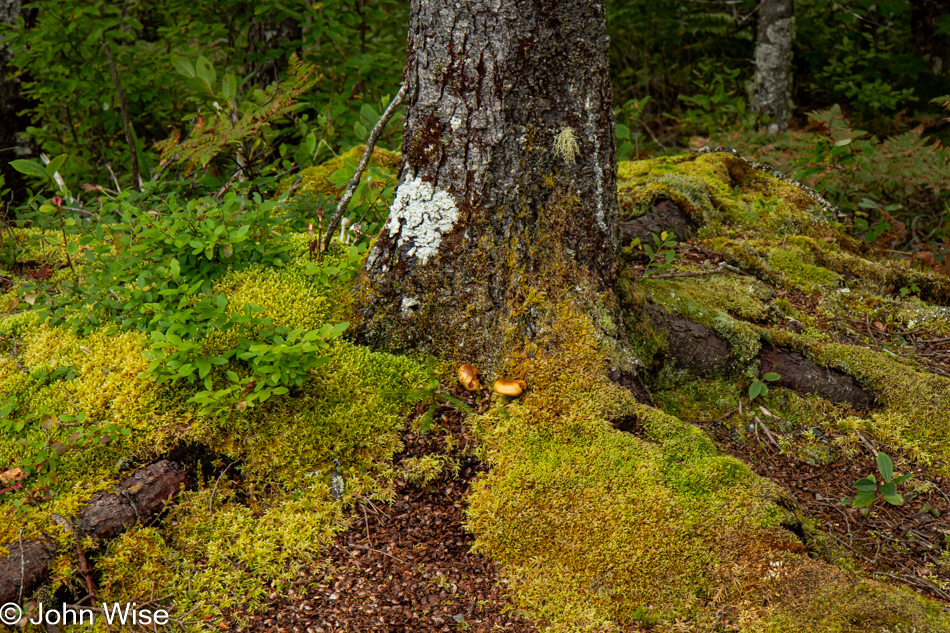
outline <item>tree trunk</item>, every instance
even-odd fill
[[[300,42],[302,35],[302,27],[297,19],[289,17],[279,22],[267,19],[259,21],[256,17],[252,17],[248,29],[248,61],[246,65],[246,74],[252,75],[251,82],[263,87],[278,80],[280,74],[287,66],[288,55],[286,49],[291,42]],[[281,55],[276,57],[269,56],[268,52],[276,49],[285,49]]]
[[[770,133],[787,131],[788,115],[788,99],[792,53],[794,0],[762,0],[759,11],[758,24],[758,33],[755,52],[755,64],[753,106],[755,111],[772,119],[765,129]]]
[[[7,186],[17,194],[25,190],[25,182],[21,174],[9,166],[9,162],[20,157],[20,153],[29,151],[20,136],[26,129],[31,121],[26,117],[17,114],[29,106],[29,102],[20,95],[20,78],[13,75],[16,70],[10,63],[12,53],[3,42],[4,37],[0,36],[0,173],[4,178]],[[21,16],[29,22],[32,12],[24,11],[22,0],[0,0],[0,24],[14,25]],[[0,218],[6,210],[5,200],[0,206]]]
[[[911,34],[912,40],[920,55],[926,60],[933,75],[939,76],[943,73],[946,57],[950,50],[950,39],[946,34],[938,33],[939,21],[948,14],[947,0],[915,0],[911,5]]]
[[[608,41],[603,3],[580,0],[552,2],[412,0],[405,78],[408,88],[402,171],[388,222],[369,255],[360,295],[361,340],[393,350],[412,348],[497,368],[514,348],[531,341],[549,319],[542,296],[551,303],[568,299],[590,306],[600,293],[610,293],[616,274],[615,259],[619,233],[613,108],[607,61]]]

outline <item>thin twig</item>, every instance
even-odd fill
[[[338,225],[360,181],[363,172],[368,164],[379,136],[405,97],[408,85],[404,83],[372,130],[368,139],[362,156],[357,166],[356,170],[339,202],[336,210],[328,223],[322,248],[326,249],[329,244]]]
[[[404,564],[409,564],[403,560],[397,557],[391,555],[387,553],[370,547],[357,544],[350,545],[358,549],[362,549],[378,553],[391,558],[400,562]]]
[[[674,278],[681,278],[710,275],[716,274],[726,271],[732,272],[746,276],[750,276],[749,274],[734,266],[727,264],[721,261],[715,268],[696,271],[690,271],[652,275],[646,277],[651,279]]]
[[[141,191],[137,151],[133,136],[133,133],[129,116],[129,110],[125,92],[121,84],[116,64],[110,48],[109,49],[108,42],[103,42],[101,46],[106,55],[109,65],[111,76],[119,97],[121,111],[125,136],[131,154],[133,187],[138,191]]]
[[[86,582],[87,592],[94,602],[96,598],[96,592],[92,577],[92,570],[82,547],[79,534],[72,523],[67,517],[57,514],[51,514],[50,519],[64,528],[71,534],[74,540],[79,566],[79,570]]]
[[[861,432],[856,430],[855,433],[862,444],[870,451],[872,455],[876,457],[878,451],[873,445]]]
[[[222,473],[218,477],[212,490],[211,495],[209,499],[209,514],[212,513],[213,503],[217,487],[221,479],[226,473],[230,467],[237,463],[240,460],[235,460],[226,466]]]
[[[23,547],[22,535],[25,525],[19,529],[18,537],[21,561],[21,566],[20,583],[17,604],[22,604],[22,597],[25,574],[25,559]]]

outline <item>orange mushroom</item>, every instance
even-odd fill
[[[503,395],[514,397],[521,395],[527,386],[525,381],[521,380],[498,380],[494,382],[493,392]]]
[[[464,364],[459,367],[458,374],[459,383],[468,391],[476,391],[483,388],[480,379],[480,375],[478,370],[470,364]]]

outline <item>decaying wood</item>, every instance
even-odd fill
[[[162,510],[165,505],[186,482],[189,477],[182,466],[164,459],[143,468],[119,484],[114,491],[97,493],[84,508],[72,523],[78,536],[107,540],[115,537],[137,523],[146,521]],[[17,601],[19,595],[28,596],[48,577],[49,567],[57,548],[56,544],[48,541],[32,540],[21,543],[4,544],[0,547],[9,550],[9,555],[0,558],[0,604]]]
[[[808,359],[801,353],[768,346],[764,346],[760,354],[762,373],[773,372],[781,376],[774,384],[803,393],[816,394],[832,402],[846,402],[862,408],[868,408],[875,405],[874,395],[860,386],[854,378],[838,370],[819,366]]]
[[[667,359],[675,363],[678,368],[685,369],[697,376],[708,376],[728,374],[735,368],[736,360],[727,341],[718,335],[705,325],[684,319],[653,306],[647,306],[646,312],[654,329],[658,329],[666,334],[666,344],[664,354]]]

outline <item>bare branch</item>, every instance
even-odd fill
[[[126,96],[121,84],[114,58],[107,42],[103,42],[102,47],[107,57],[109,65],[111,76],[119,97],[121,111],[125,136],[131,154],[133,187],[138,191],[141,191],[137,151],[133,136],[129,115],[129,111]]]
[[[339,202],[336,210],[328,223],[323,244],[323,251],[327,248],[352,196],[371,157],[376,143],[382,131],[404,98],[407,90],[405,82],[392,100],[371,132],[363,154],[357,166],[356,170]]]

